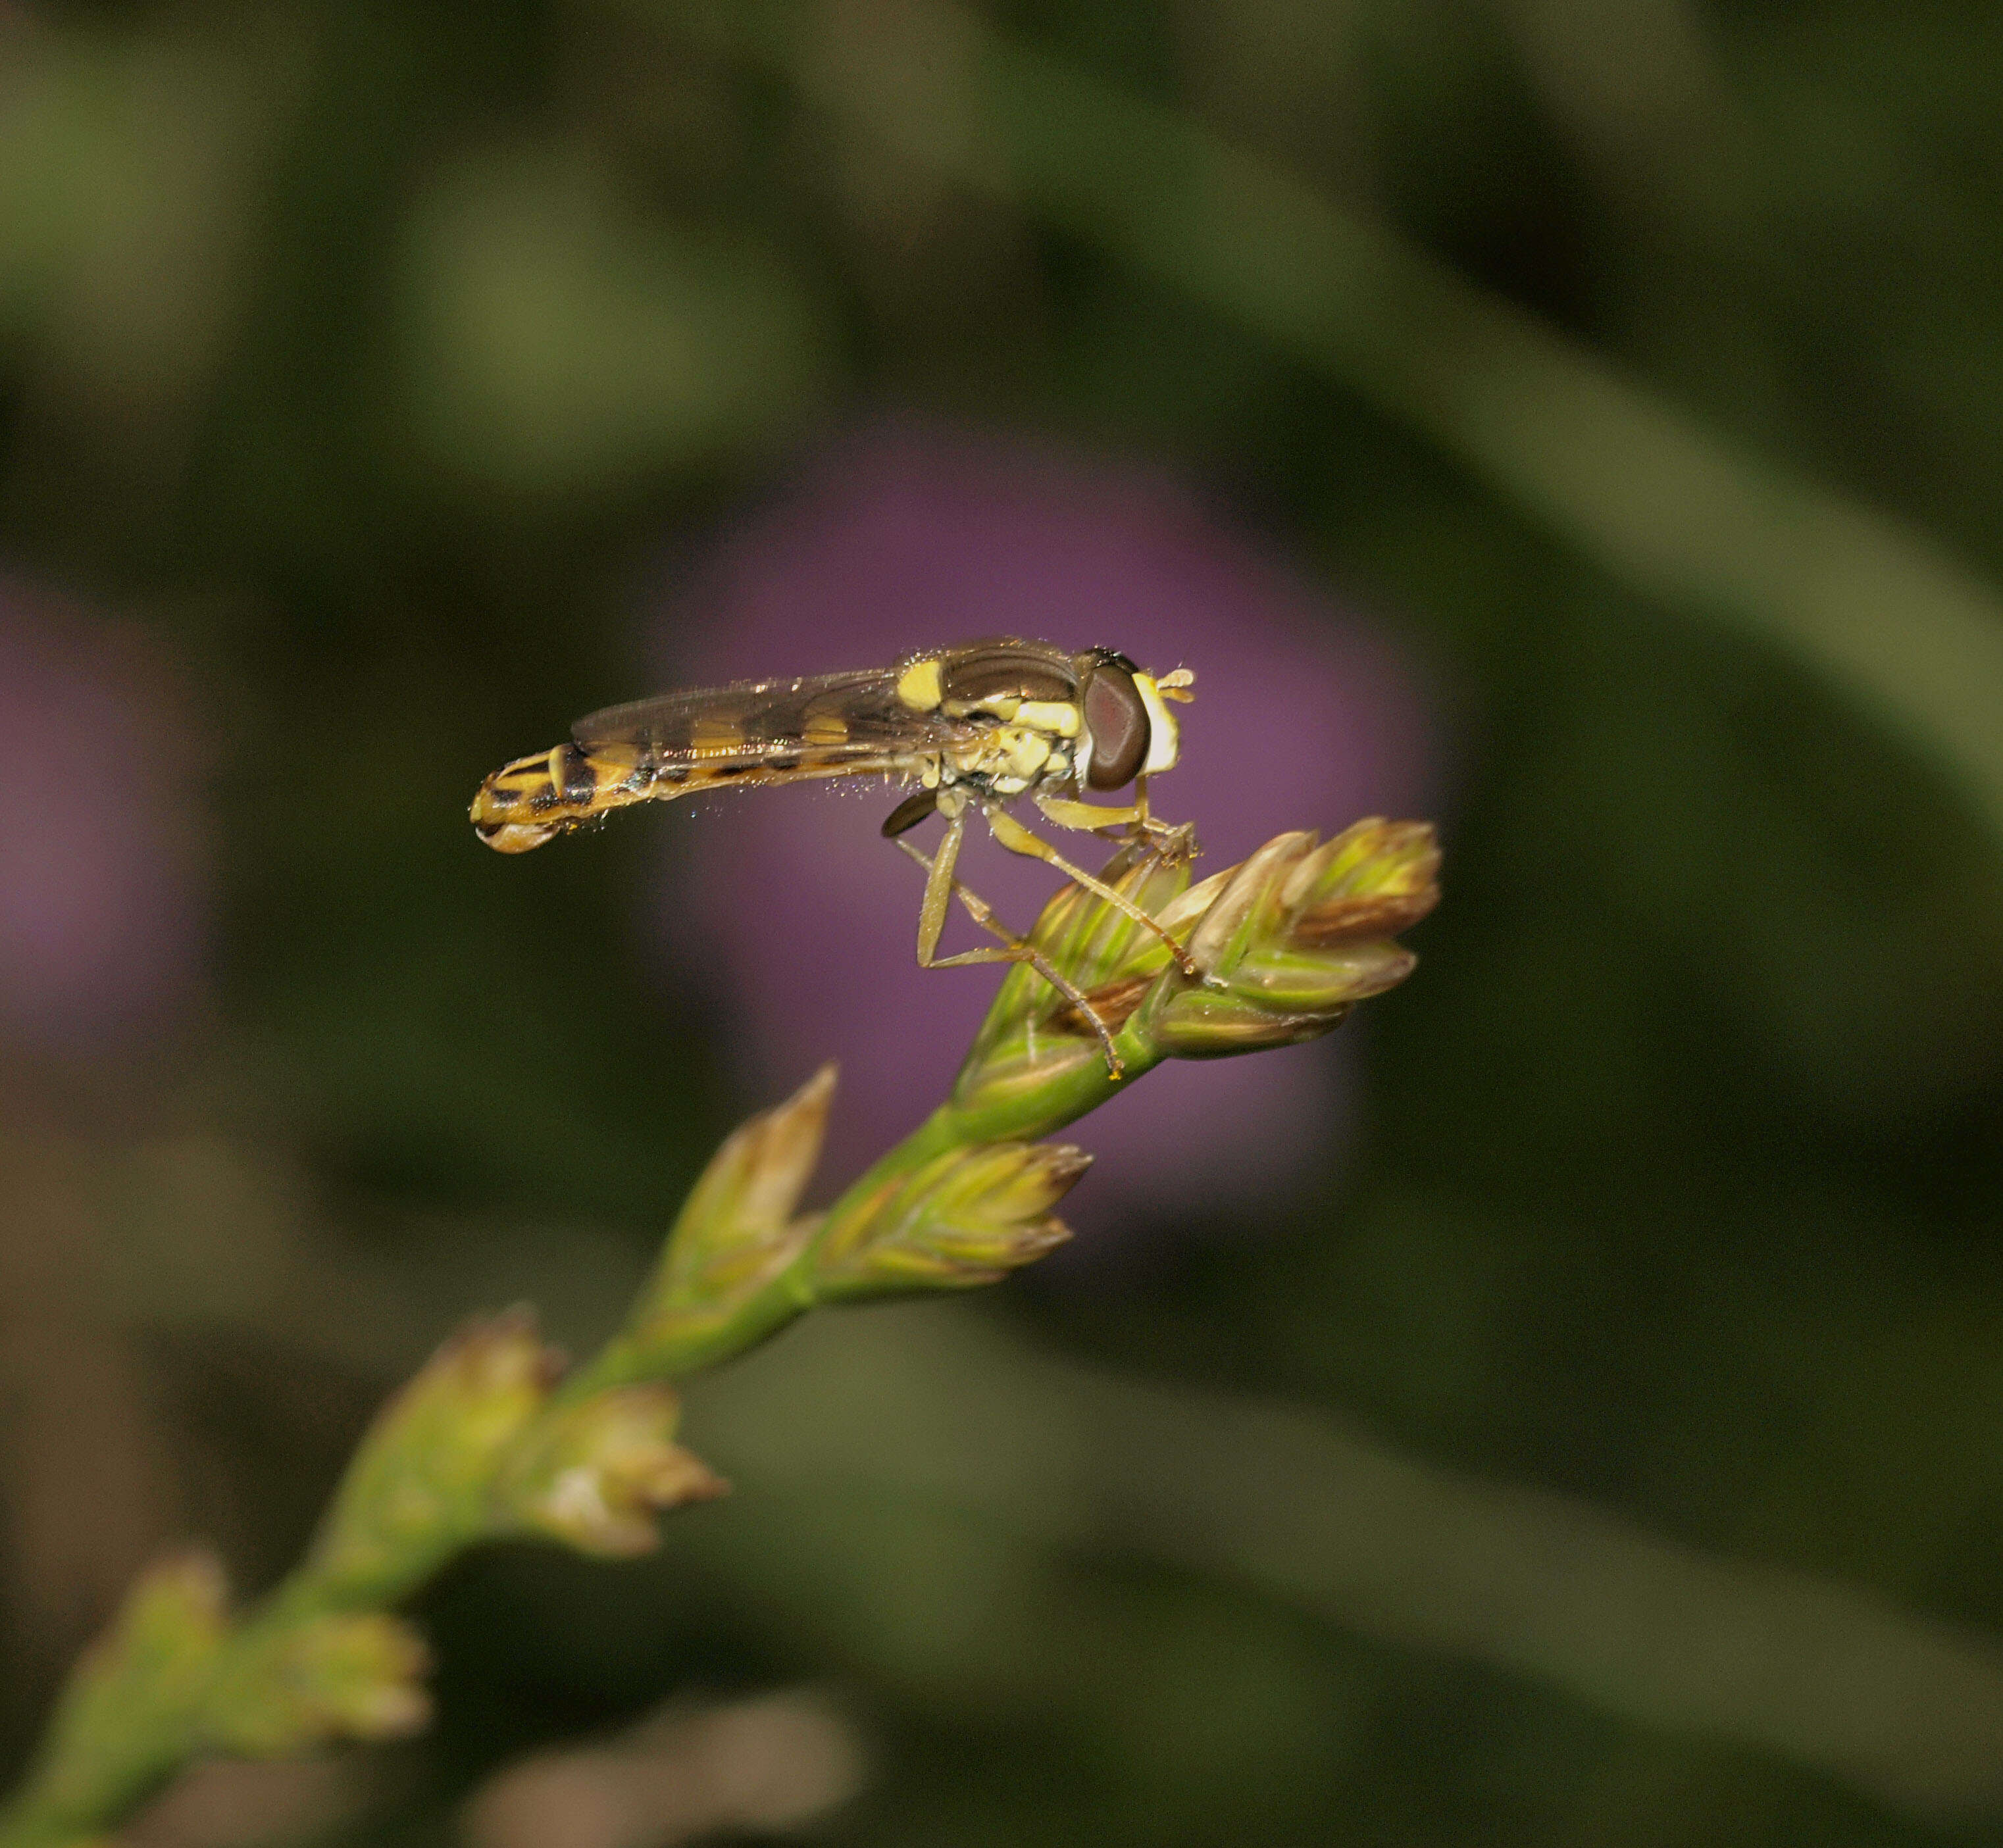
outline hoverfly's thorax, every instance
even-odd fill
[[[1072,739],[1078,736],[1084,728],[1080,706],[1075,699],[1064,701],[1025,701],[1018,707],[1012,722],[1059,739]]]
[[[942,706],[968,712],[1009,707],[1010,714],[1023,703],[1070,704],[1076,700],[1078,686],[1068,658],[1043,645],[1004,640],[957,649],[942,659]]]
[[[897,670],[896,697],[915,717],[926,715],[954,729],[954,735],[930,764],[914,764],[910,773],[928,785],[963,785],[989,797],[1009,800],[1033,787],[1068,781],[1072,774],[1073,743],[1085,732],[1075,659],[1045,644],[1005,638],[970,644],[941,654],[909,658]]]

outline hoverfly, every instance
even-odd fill
[[[883,834],[894,840],[935,812],[947,830],[933,856],[897,841],[927,872],[918,932],[918,961],[925,969],[1005,962],[1030,963],[1096,1031],[1115,1076],[1121,1067],[1106,1022],[1034,945],[1008,930],[953,876],[970,814],[977,813],[1005,849],[1041,860],[1162,938],[1187,974],[1197,975],[1186,949],[1125,897],[1072,863],[1005,810],[1023,795],[1057,827],[1168,840],[1185,834],[1151,818],[1148,780],[1176,763],[1180,731],[1169,702],[1191,700],[1194,675],[1185,669],[1156,676],[1110,648],[1071,653],[1044,642],[1005,637],[908,656],[889,668],[674,693],[607,708],[578,721],[570,742],[508,764],[484,782],[470,811],[480,837],[499,852],[522,853],[624,806],[727,788],[879,774],[917,787],[883,823]],[[953,896],[1001,943],[945,956],[936,953]],[[1132,788],[1131,801],[1120,806],[1099,806],[1082,798]]]

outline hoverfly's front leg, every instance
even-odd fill
[[[1080,1014],[1099,1040],[1110,1076],[1117,1080],[1124,1075],[1124,1063],[1117,1050],[1111,1029],[1081,989],[1064,976],[1040,950],[1002,924],[990,906],[953,878],[953,873],[965,833],[965,808],[956,807],[949,815],[947,829],[935,854],[929,858],[908,841],[900,838],[896,844],[927,872],[927,879],[918,925],[917,959],[921,968],[930,969],[1000,963],[1025,963],[1032,968]],[[937,955],[949,903],[955,896],[977,926],[1002,940],[998,947],[981,947],[943,957]]]
[[[1008,851],[1039,859],[1053,866],[1078,886],[1117,910],[1160,939],[1184,974],[1193,980],[1202,980],[1202,973],[1185,947],[1157,921],[1131,900],[1061,856],[1054,847],[1004,812],[992,809],[984,811],[990,830],[998,843]]]
[[[1123,830],[1161,840],[1179,832],[1174,825],[1156,820],[1151,815],[1146,777],[1136,776],[1134,801],[1130,805],[1119,807],[1104,807],[1078,800],[1038,793],[1033,798],[1040,812],[1054,824],[1071,831],[1110,833]]]

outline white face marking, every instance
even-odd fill
[[[1150,721],[1150,738],[1148,752],[1138,774],[1146,775],[1156,774],[1173,768],[1179,758],[1179,725],[1167,702],[1162,698],[1155,678],[1144,672],[1135,674],[1134,680]]]

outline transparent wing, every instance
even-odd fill
[[[875,760],[900,753],[935,749],[966,737],[973,728],[965,721],[913,711],[897,697],[897,669],[885,669],[788,679],[739,683],[728,686],[673,693],[606,708],[580,720],[573,728],[574,741],[585,750],[612,744],[631,745],[653,764],[680,763],[715,767],[780,763],[806,753],[819,760]]]

